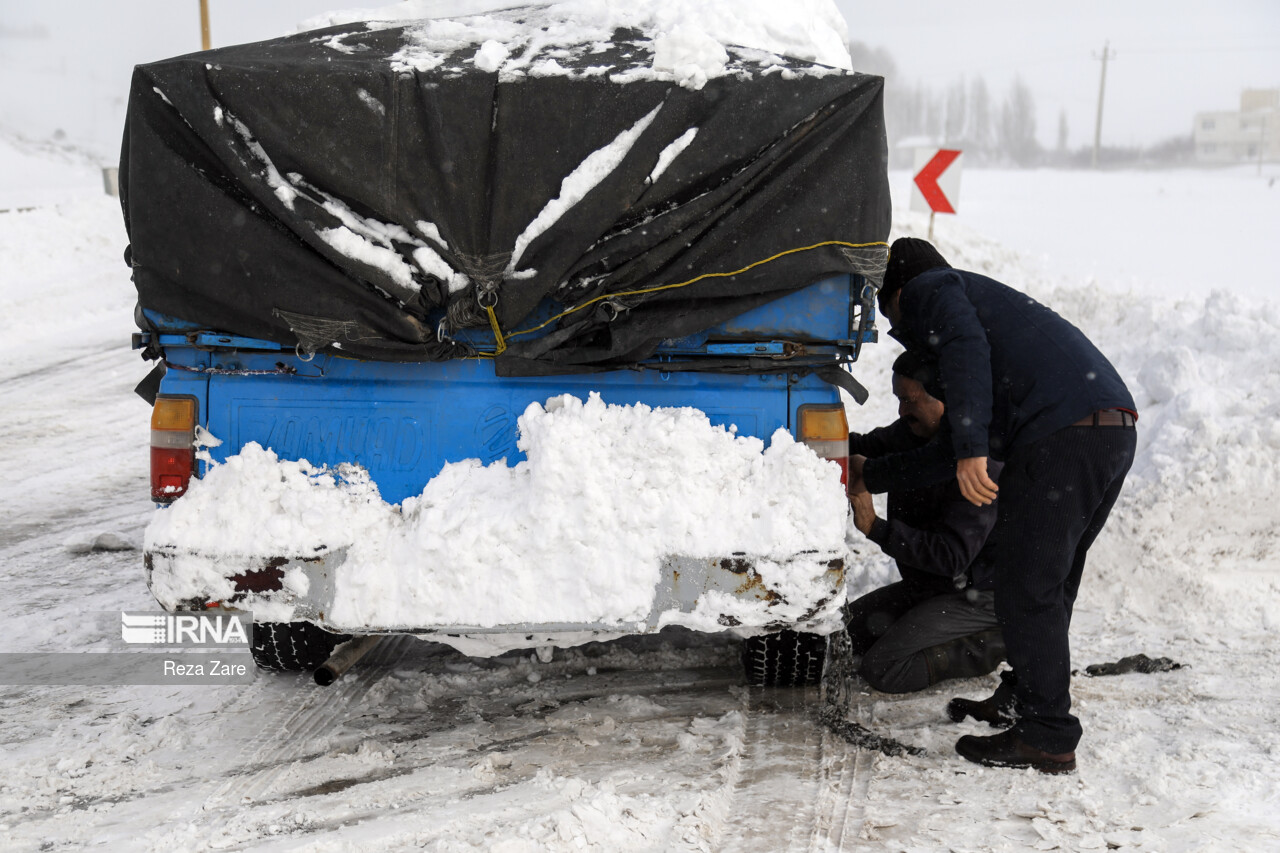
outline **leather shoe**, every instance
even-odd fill
[[[1014,681],[1012,677],[1005,677],[993,695],[984,700],[979,701],[962,698],[954,698],[947,704],[946,713],[953,722],[962,722],[967,716],[981,722],[985,722],[992,727],[1004,729],[1013,726],[1017,719],[1013,685]]]
[[[1075,751],[1057,754],[1042,751],[1023,742],[1014,731],[1007,731],[986,737],[968,736],[961,737],[956,743],[956,752],[969,761],[987,766],[1018,768],[1032,767],[1042,773],[1051,774],[1061,774],[1073,772],[1076,768]]]

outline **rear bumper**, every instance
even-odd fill
[[[145,552],[147,582],[158,602],[169,611],[184,611],[217,608],[252,612],[257,622],[307,621],[332,631],[351,634],[406,633],[437,635],[447,643],[451,637],[519,637],[521,646],[532,645],[535,638],[553,645],[571,645],[601,637],[654,632],[673,624],[703,631],[734,631],[745,635],[787,629],[827,634],[841,626],[841,609],[845,601],[845,553],[806,552],[778,562],[740,554],[714,558],[671,556],[662,560],[648,615],[641,619],[565,621],[525,622],[483,625],[463,611],[429,624],[384,624],[375,618],[356,625],[333,616],[338,577],[347,558],[344,550],[316,556],[247,558],[185,552],[170,548],[155,548]],[[199,593],[193,595],[191,578],[198,578]]]

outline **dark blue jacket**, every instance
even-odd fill
[[[1077,422],[1094,411],[1111,408],[1136,409],[1133,399],[1114,367],[1079,329],[1036,300],[996,281],[974,273],[942,267],[917,275],[902,288],[900,299],[901,322],[890,333],[907,348],[936,358],[954,454],[949,472],[954,476],[954,459],[987,456],[1003,461],[1015,447],[1023,446]],[[902,486],[903,477],[887,459],[876,465],[869,463],[863,475],[871,492]],[[909,479],[916,485],[943,477],[943,454],[919,452],[913,466],[922,471]]]
[[[877,519],[867,537],[895,560],[903,579],[941,594],[971,586],[985,591],[994,587],[995,540],[990,536],[998,514],[997,502],[984,506],[974,506],[961,495],[953,476],[950,480],[916,488],[895,489],[889,492],[887,518]],[[868,461],[910,453],[948,440],[943,432],[932,443],[915,436],[904,421],[900,419],[889,426],[878,428],[864,434],[850,433],[849,453],[866,456]],[[1002,463],[988,459],[988,473],[994,479],[998,478]],[[942,453],[949,458],[949,450]]]

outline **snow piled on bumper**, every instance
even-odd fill
[[[768,445],[714,425],[697,409],[607,405],[594,393],[586,402],[567,395],[529,406],[520,419],[520,446],[528,460],[513,466],[469,460],[447,465],[418,496],[396,506],[382,501],[365,470],[355,466],[326,469],[283,459],[253,443],[210,471],[182,498],[156,514],[146,533],[146,549],[194,557],[167,561],[151,575],[152,592],[168,608],[193,600],[224,601],[236,592],[229,578],[244,571],[252,557],[309,558],[346,550],[334,580],[334,599],[324,619],[330,627],[466,625],[484,627],[538,623],[634,624],[651,613],[663,558],[746,556],[765,585],[783,593],[786,611],[838,612],[839,602],[832,601],[827,561],[843,554],[848,507],[838,469],[779,429]],[[703,606],[673,621],[706,630],[771,625],[782,615],[763,601],[741,599],[731,608],[734,619],[717,621],[724,607]],[[275,621],[292,616],[256,595],[248,608]],[[285,590],[305,595],[295,579]]]

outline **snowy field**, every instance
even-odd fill
[[[302,677],[260,677],[249,687],[0,687],[0,732],[7,770],[0,782],[0,849],[9,850],[669,850],[1274,850],[1280,848],[1280,551],[1280,301],[1275,301],[1280,192],[1250,170],[1146,173],[970,172],[963,177],[962,216],[938,221],[938,243],[953,264],[993,275],[1040,298],[1082,326],[1119,367],[1141,408],[1139,460],[1086,572],[1072,636],[1078,667],[1143,651],[1188,665],[1173,673],[1076,680],[1072,690],[1085,728],[1077,774],[1063,778],[976,767],[953,754],[954,739],[982,728],[946,722],[942,710],[951,695],[983,696],[995,679],[954,683],[904,698],[863,692],[852,710],[859,723],[925,749],[923,755],[893,758],[852,748],[817,725],[813,693],[744,689],[732,638],[682,633],[560,652],[546,664],[526,652],[477,661],[417,640],[385,643],[336,686],[321,690]],[[117,532],[137,544],[152,513],[146,483],[148,411],[131,390],[147,368],[128,347],[133,296],[121,255],[125,240],[117,203],[100,195],[100,176],[72,156],[0,136],[0,208],[33,207],[0,214],[0,502],[0,606],[7,615],[4,651],[104,649],[112,640],[98,612],[151,609],[138,552],[87,552],[80,546],[98,533]],[[896,345],[872,347],[858,374],[874,393],[868,407],[851,411],[859,429],[892,419],[887,373]],[[924,234],[926,218],[897,212],[894,236]],[[895,197],[906,199],[904,176],[894,176]],[[1171,275],[1178,259],[1193,273]]]
[[[1127,290],[1156,295],[1201,296],[1216,288],[1280,300],[1280,241],[1275,237],[1280,215],[1280,169],[1271,163],[1259,174],[1257,165],[1205,170],[1141,170],[1110,172],[1047,170],[975,170],[962,173],[959,216],[938,216],[934,229],[944,237],[953,233],[962,240],[965,226],[1013,248],[1072,282],[1098,281],[1111,290]],[[890,174],[894,195],[906,200],[911,178],[905,171]]]

